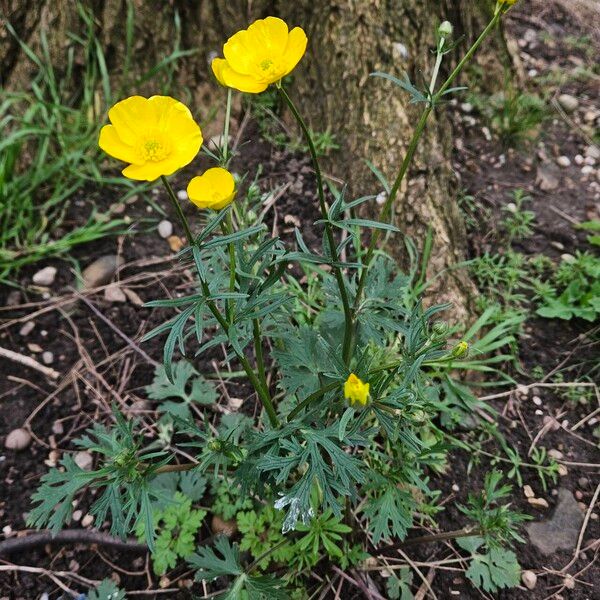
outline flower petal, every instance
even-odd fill
[[[256,21],[249,26],[247,30],[252,39],[253,43],[267,56],[277,57],[282,55],[285,50],[288,40],[288,26],[282,19],[275,17],[268,17],[264,19]]]
[[[228,62],[226,60],[224,64],[220,65],[220,73],[225,85],[243,92],[252,93],[260,93],[268,87],[268,82],[260,81],[250,75],[240,73],[232,69]]]
[[[153,112],[148,100],[140,96],[132,96],[115,104],[108,112],[108,116],[112,124],[115,126],[119,136],[124,143],[134,146],[138,139],[140,131],[144,131],[153,119]]]
[[[283,56],[283,60],[286,68],[285,75],[289,74],[294,69],[305,53],[307,44],[307,37],[303,29],[299,27],[295,27],[289,34],[286,48]]]
[[[122,141],[115,126],[113,125],[105,125],[100,132],[98,143],[99,147],[110,156],[119,160],[130,163],[139,163],[143,162],[140,158],[134,147],[127,144]]]

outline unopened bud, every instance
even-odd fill
[[[467,355],[469,346],[467,342],[461,341],[453,348],[451,354],[453,358],[461,358]]]
[[[440,36],[447,37],[453,34],[453,28],[452,24],[448,21],[443,21],[440,25],[438,29],[438,32]]]
[[[432,326],[432,333],[436,336],[443,336],[447,333],[448,329],[448,325],[446,322],[442,321],[436,321]]]

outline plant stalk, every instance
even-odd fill
[[[333,263],[338,263],[339,259],[331,225],[329,221],[329,215],[325,199],[322,175],[315,146],[308,128],[293,102],[283,87],[279,85],[278,89],[280,94],[295,118],[306,140],[310,153],[317,182],[318,193],[320,208],[325,225],[325,231]],[[333,264],[333,272],[337,282],[342,302],[345,321],[345,330],[342,355],[345,363],[349,364],[351,356],[352,321],[352,313],[345,281],[341,268]]]

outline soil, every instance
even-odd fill
[[[152,379],[153,361],[161,362],[162,338],[156,338],[138,346],[139,337],[164,320],[169,311],[145,309],[135,301],[107,302],[101,289],[76,295],[76,271],[103,255],[117,254],[125,260],[116,277],[122,287],[135,292],[142,301],[192,292],[194,283],[190,272],[156,231],[156,222],[172,212],[160,189],[150,191],[151,205],[141,196],[126,206],[126,213],[140,232],[76,247],[69,261],[55,259],[20,271],[18,289],[0,286],[0,346],[41,360],[41,350],[54,353],[52,367],[62,374],[55,383],[20,365],[0,358],[0,486],[0,540],[27,532],[25,521],[30,498],[42,476],[63,452],[73,450],[72,441],[94,422],[109,420],[111,403],[149,424],[155,414],[145,398],[144,388]],[[528,208],[535,212],[535,234],[513,248],[528,255],[543,254],[558,262],[563,254],[588,249],[584,235],[573,228],[572,222],[600,218],[599,170],[586,175],[572,157],[584,154],[590,143],[583,117],[587,111],[599,110],[598,75],[590,79],[571,79],[555,90],[554,97],[566,92],[580,99],[579,110],[566,118],[554,111],[536,141],[518,149],[504,149],[495,136],[487,136],[478,114],[467,119],[459,104],[451,115],[460,134],[453,161],[465,193],[475,197],[469,241],[471,256],[506,248],[497,224],[513,189],[522,188],[533,198]],[[564,427],[545,434],[538,444],[561,452],[565,461],[596,466],[590,467],[567,465],[566,473],[544,490],[533,470],[523,469],[523,483],[514,487],[513,506],[540,520],[551,514],[559,487],[571,490],[586,511],[598,483],[599,459],[592,418],[574,434],[567,429],[594,411],[596,399],[587,404],[569,400],[563,391],[539,386],[526,396],[512,395],[490,401],[500,414],[499,425],[508,442],[524,456],[549,415],[556,417]],[[253,174],[262,166],[257,182],[262,190],[285,189],[267,214],[267,223],[287,242],[293,243],[295,225],[301,229],[309,246],[315,246],[322,233],[313,224],[319,217],[309,160],[260,140],[256,123],[245,129],[243,159],[234,163],[234,170]],[[10,557],[15,564],[69,572],[93,581],[112,576],[127,591],[164,588],[143,598],[189,598],[204,591],[182,566],[160,581],[150,574],[148,558],[123,551],[78,545],[61,547],[41,547]],[[574,15],[555,7],[531,15],[523,8],[515,10],[508,20],[508,36],[517,41],[528,87],[536,88],[536,79],[558,67],[568,72],[582,64],[592,67],[594,54],[571,42],[587,33]],[[598,359],[598,337],[589,323],[531,318],[519,343],[520,368],[511,373],[522,384],[536,384],[531,370],[540,366],[546,375],[560,368],[569,382],[585,374]],[[499,593],[497,598],[593,598],[593,583],[600,575],[592,542],[600,538],[597,508],[588,522],[581,546],[587,549],[568,571],[576,576],[574,589],[563,589],[561,570],[573,558],[570,550],[543,558],[528,539],[515,547],[521,566],[539,574],[535,590],[522,587]],[[446,508],[437,518],[440,531],[460,529],[466,522],[454,504],[464,502],[469,491],[479,489],[490,462],[472,463],[472,454],[459,453],[453,457],[451,470],[435,480]],[[31,600],[47,593],[52,600],[64,593],[46,574],[0,570],[0,598]],[[473,588],[461,570],[422,569],[438,599],[492,597]],[[117,192],[88,189],[72,204],[64,228],[87,218],[94,208],[101,214],[118,200]],[[30,447],[19,452],[4,449],[4,435],[26,423],[34,436]],[[413,560],[430,561],[454,556],[449,545],[441,543],[407,550]],[[32,285],[32,275],[45,265],[57,266],[58,274],[50,289],[44,291]],[[536,181],[538,169],[552,166],[559,179],[557,188],[543,192]],[[539,512],[532,508],[521,490],[527,484],[551,506]],[[198,366],[208,376],[222,368],[220,351],[216,350]],[[241,385],[221,382],[224,396],[248,397],[248,390]],[[80,519],[85,517],[94,492],[87,492],[77,502]],[[174,188],[182,190],[191,173],[206,166],[200,161],[178,179]],[[571,156],[572,166],[554,169],[557,156]],[[31,321],[36,325],[28,335],[19,334],[24,323]],[[89,586],[72,579],[68,586],[82,591]],[[254,404],[246,400],[244,410],[252,411]],[[423,583],[415,577],[415,589]],[[199,537],[211,535],[207,528]]]

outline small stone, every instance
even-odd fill
[[[34,274],[32,280],[34,284],[47,287],[51,285],[54,281],[57,273],[56,267],[51,266],[47,266]]]
[[[529,570],[522,571],[521,579],[523,583],[528,589],[532,590],[535,588],[537,581],[537,577],[534,572]]]
[[[222,534],[228,537],[232,537],[237,531],[237,524],[235,520],[226,521],[217,515],[213,515],[211,522],[211,527],[213,534],[217,535]]]
[[[92,469],[93,461],[93,457],[89,452],[85,451],[80,451],[75,453],[74,458],[74,462],[83,470],[88,471]]]
[[[558,450],[554,449],[550,449],[548,452],[548,456],[549,456],[556,460],[562,460],[564,457],[563,453]]]
[[[455,493],[460,491],[460,487],[456,484],[453,484],[452,487],[452,491],[455,492]]]
[[[589,479],[585,477],[580,477],[578,480],[578,485],[583,488],[586,488],[589,484]]]
[[[93,524],[93,520],[94,522],[94,517],[88,513],[82,518],[81,523],[82,527],[86,528]]]
[[[539,498],[531,497],[533,498],[528,498],[528,503],[537,508],[541,509],[545,509],[549,508],[549,505],[547,501],[543,498]]]
[[[38,344],[32,343],[28,343],[27,346],[28,350],[33,353],[39,353],[43,351],[42,347]]]
[[[13,530],[12,531],[12,527],[9,525],[7,525],[2,528],[2,533],[7,537],[11,535]]]
[[[515,203],[511,202],[510,202],[505,205],[506,210],[514,214],[517,212],[517,208]]]
[[[518,384],[520,385],[517,385],[516,390],[517,396],[518,396],[522,399],[527,398],[529,394],[529,390],[528,386],[522,384]]]
[[[532,401],[533,399],[533,403],[537,406],[541,406],[543,402],[542,403],[542,399],[538,396],[533,396]]]
[[[44,351],[42,354],[42,362],[47,365],[53,364],[54,360],[54,356],[52,352],[50,351]]]
[[[600,147],[599,147],[595,145],[590,145],[586,147],[585,152],[585,156],[589,158],[591,158],[595,160],[600,160]]]
[[[558,98],[558,102],[566,113],[570,114],[574,112],[579,106],[579,100],[575,97],[571,95],[567,94],[561,94]]]
[[[563,581],[563,585],[568,589],[574,589],[575,587],[575,580],[573,576],[569,574],[568,574],[564,577]]]
[[[106,255],[99,258],[85,268],[82,274],[83,287],[88,289],[98,287],[109,283],[116,273],[118,269],[124,262],[122,257],[114,255]]]
[[[104,292],[104,296],[107,301],[123,303],[126,302],[127,298],[125,294],[117,284],[111,284],[105,288]]]
[[[527,532],[534,546],[545,556],[553,555],[559,549],[572,551],[575,547],[583,520],[583,516],[572,494],[568,489],[560,488],[558,492],[558,504],[551,518],[545,521],[526,524]]]
[[[576,499],[579,501],[583,500],[583,494],[580,490],[576,490],[574,494]]]
[[[35,326],[35,323],[32,321],[28,321],[20,328],[19,333],[20,336],[25,337],[31,333]]]
[[[157,230],[161,238],[166,239],[170,237],[173,233],[173,226],[171,222],[167,220],[161,220],[158,225]]]
[[[73,512],[72,517],[73,521],[78,522],[80,521],[83,515],[83,514],[82,510],[77,510]]]
[[[571,160],[566,156],[561,156],[556,159],[557,164],[561,167],[565,168],[569,167],[571,164]]]
[[[473,106],[471,103],[465,102],[460,105],[461,109],[464,113],[470,114],[473,110]]]
[[[543,416],[544,414],[544,412],[540,409],[536,409],[535,411],[535,415],[539,416]]]
[[[572,264],[576,261],[576,258],[571,254],[567,253],[563,253],[562,255],[561,253],[561,261]]]
[[[556,431],[561,428],[560,427],[560,423],[553,417],[552,416],[546,415],[543,420],[544,425],[550,430],[552,431]]]
[[[163,575],[160,579],[159,582],[159,586],[161,589],[165,589],[169,587],[171,583],[170,579],[166,576]]]
[[[30,433],[26,429],[22,428],[17,428],[8,433],[4,444],[7,449],[17,451],[22,450],[26,448],[30,445],[32,438]]]
[[[596,120],[596,119],[599,115],[595,111],[589,110],[590,111],[586,111],[583,117],[584,121],[588,123],[590,123]]]
[[[584,175],[588,175],[593,173],[595,169],[594,168],[594,167],[590,165],[586,165],[582,167],[581,172]]]
[[[169,237],[168,236],[167,241],[170,247],[173,252],[179,252],[184,246],[184,242],[182,238],[176,235],[173,235]]]
[[[60,435],[64,433],[64,429],[63,425],[61,421],[55,421],[52,426],[52,432],[57,435]]]
[[[558,188],[560,182],[558,174],[555,167],[550,164],[537,166],[536,185],[543,191],[552,191]]]
[[[535,495],[530,485],[526,485],[523,487],[523,491],[526,498],[533,498]]]
[[[568,475],[568,470],[566,466],[562,464],[559,464],[557,468],[557,473],[558,471],[559,476],[564,477]]]
[[[177,191],[177,196],[178,200],[183,201],[184,201],[188,200],[188,196],[187,191],[182,189]]]
[[[584,158],[582,155],[578,154],[574,157],[574,160],[575,164],[579,165],[583,165],[584,163]]]
[[[129,301],[136,306],[143,306],[144,303],[140,296],[134,291],[128,288],[123,288],[123,291]]]

